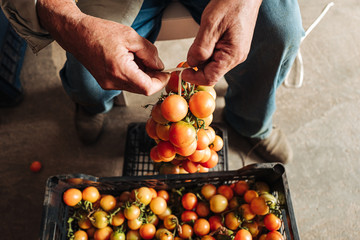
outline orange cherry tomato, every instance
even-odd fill
[[[207,117],[213,113],[215,109],[216,105],[215,104],[215,100],[212,95],[208,92],[204,91],[199,91],[192,95],[189,100],[189,108],[192,114],[197,117],[199,118],[203,118]]]
[[[78,204],[82,199],[82,193],[79,189],[73,188],[69,188],[71,189],[66,190],[63,195],[63,200],[66,205],[70,206],[74,206]]]
[[[206,131],[207,130],[200,128],[197,132],[197,149],[202,150],[206,148],[210,145],[210,139]]]
[[[281,225],[281,219],[274,214],[272,213],[268,213],[264,218],[264,224],[266,228],[270,231],[275,231],[280,229]]]
[[[179,148],[186,147],[193,143],[196,139],[196,131],[194,127],[189,123],[183,121],[179,121],[179,122],[172,123],[169,130],[169,139],[171,143],[175,146]]]
[[[177,122],[181,120],[187,115],[188,109],[188,104],[186,100],[181,96],[176,94],[172,94],[172,95],[167,96],[161,104],[161,112],[164,118],[169,121],[172,122]]]
[[[203,218],[200,218],[195,221],[193,228],[195,235],[199,236],[200,237],[207,235],[210,231],[210,226],[209,221]]]
[[[224,144],[223,140],[220,136],[216,135],[214,140],[210,146],[210,150],[211,149],[215,151],[219,151],[223,148]]]
[[[97,201],[100,197],[100,194],[97,188],[93,186],[88,186],[90,187],[86,187],[82,192],[82,198],[85,202],[86,201],[93,203]]]

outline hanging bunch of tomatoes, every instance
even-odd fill
[[[146,133],[158,143],[150,150],[150,158],[156,163],[163,163],[159,173],[185,173],[206,172],[218,164],[219,157],[217,152],[221,150],[224,144],[223,140],[210,125],[213,119],[213,115],[216,105],[215,106],[216,93],[213,86],[203,86],[186,83],[180,78],[180,71],[173,71],[171,75],[170,79],[166,87],[167,94],[163,94],[159,100],[152,106],[151,115],[146,124]],[[176,66],[185,68],[189,66],[184,62]]]
[[[116,196],[109,194],[101,194],[96,187],[90,186],[82,190],[71,188],[65,191],[63,195],[63,202],[71,208],[72,215],[68,220],[67,238],[73,240],[85,240],[89,239],[100,240],[138,240],[142,239],[175,240],[189,239],[198,240],[283,240],[284,238],[280,232],[282,224],[278,200],[274,195],[270,194],[268,185],[263,182],[254,182],[250,184],[248,181],[241,180],[233,183],[216,185],[209,183],[189,189],[185,188],[168,190],[156,190],[152,188],[143,186],[129,191],[124,191]]]

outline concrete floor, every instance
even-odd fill
[[[318,26],[303,43],[301,48],[305,66],[305,77],[303,86],[298,89],[280,87],[277,99],[277,110],[274,122],[283,129],[292,144],[295,156],[293,162],[286,165],[286,169],[298,227],[301,239],[359,239],[360,227],[358,223],[360,214],[360,161],[358,161],[360,152],[360,107],[360,49],[359,45],[360,5],[359,0],[336,0],[334,6]],[[0,204],[1,222],[0,227],[1,239],[38,239],[46,179],[50,176],[65,173],[82,173],[98,176],[121,176],[125,143],[124,138],[128,124],[135,121],[146,121],[149,113],[140,107],[146,103],[153,103],[157,96],[143,97],[128,93],[129,107],[115,107],[110,113],[107,127],[98,144],[90,147],[82,145],[76,137],[73,121],[74,106],[62,89],[58,73],[65,59],[64,53],[57,44],[52,44],[35,56],[28,50],[26,54],[21,76],[25,92],[24,101],[16,107],[0,109]],[[193,39],[186,39],[179,41],[157,42],[160,54],[167,67],[174,67],[177,63],[186,59],[186,52]],[[236,135],[229,134],[229,169],[237,169],[242,167],[241,157],[249,150],[249,146]],[[317,1],[301,0],[300,5],[303,17],[303,23],[305,30],[319,14],[328,1],[322,0]],[[216,87],[219,96],[214,121],[221,121],[220,114],[224,104],[223,97],[227,84],[223,80]],[[32,173],[28,167],[34,159],[43,162],[43,170],[39,173]],[[254,154],[245,163],[262,162]]]

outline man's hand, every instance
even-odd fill
[[[159,91],[165,86],[169,78],[169,74],[159,72],[164,66],[158,55],[156,47],[151,43],[139,35],[130,27],[114,22],[93,17],[82,13],[77,7],[72,0],[65,0],[61,1],[53,0],[38,0],[37,5],[37,9],[41,24],[45,27],[59,44],[67,51],[73,54],[89,71],[95,78],[103,89],[114,89],[123,90],[146,95],[150,95]]]
[[[237,65],[245,61],[249,52],[260,5],[262,0],[212,0],[205,9],[202,15],[200,27],[199,31],[188,53],[187,61],[190,66],[197,66],[199,70],[196,72],[191,69],[185,70],[182,75],[185,80],[194,83],[201,85],[213,85],[217,83],[222,76]]]

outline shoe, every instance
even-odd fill
[[[260,157],[269,162],[279,162],[285,164],[291,162],[293,157],[293,152],[291,147],[285,135],[280,128],[274,126],[271,133],[269,137],[265,139],[259,139],[247,138],[248,142],[253,146],[252,150],[256,152]]]
[[[75,121],[75,125],[77,133],[79,138],[83,143],[87,145],[95,143],[98,139],[103,131],[104,127],[105,119],[105,115],[104,113],[100,114],[91,114],[84,109],[84,108],[77,104],[76,103]]]

